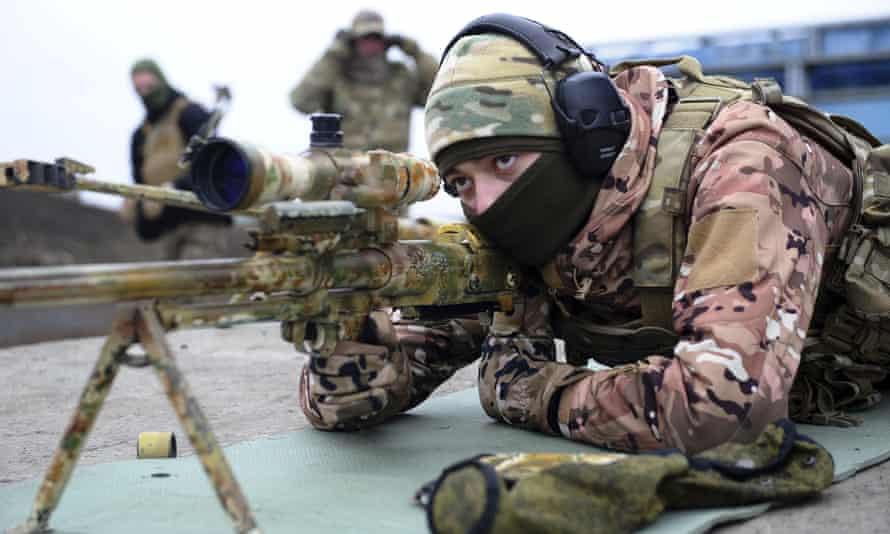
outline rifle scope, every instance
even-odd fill
[[[248,144],[222,138],[213,138],[195,152],[191,163],[190,176],[195,194],[204,205],[213,210],[226,211],[250,208],[273,202],[299,199],[304,201],[325,200],[347,200],[362,208],[375,207],[393,208],[432,198],[438,190],[439,180],[435,166],[427,161],[408,154],[396,154],[384,151],[353,151],[341,148],[326,149],[314,148],[302,155],[293,155],[273,153]]]
[[[213,138],[195,153],[190,169],[190,175],[195,193],[204,205],[214,210],[225,211],[246,208],[279,200],[290,200],[302,197],[294,178],[310,175],[310,165],[306,158],[298,156],[273,154],[250,145],[223,138]]]

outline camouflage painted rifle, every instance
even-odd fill
[[[0,307],[24,307],[131,301],[144,301],[121,310],[36,498],[31,515],[15,532],[38,532],[45,529],[120,365],[154,366],[237,532],[258,532],[255,519],[201,411],[164,340],[164,331],[180,327],[268,320],[280,320],[282,337],[298,349],[330,356],[338,340],[356,340],[367,316],[373,310],[390,306],[412,316],[450,315],[512,308],[513,291],[518,284],[518,267],[494,251],[468,225],[443,225],[433,240],[400,242],[396,208],[431,198],[438,190],[439,179],[433,164],[407,154],[395,154],[384,151],[356,152],[337,147],[336,136],[314,131],[311,149],[298,157],[276,154],[221,138],[213,138],[193,153],[190,172],[196,193],[146,186],[109,183],[83,178],[93,168],[66,158],[51,164],[24,160],[0,164],[0,189],[58,191],[89,190],[201,210],[251,216],[258,222],[248,246],[256,252],[253,258],[7,269],[0,271]],[[134,343],[141,343],[146,355],[136,356],[126,352]]]

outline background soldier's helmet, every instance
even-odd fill
[[[354,18],[350,30],[351,37],[356,38],[372,35],[384,36],[384,22],[382,17],[378,12],[370,10],[361,10]]]
[[[550,72],[545,72],[540,61],[523,45],[514,39],[498,34],[482,34],[463,37],[450,49],[438,71],[426,104],[425,115],[426,138],[431,157],[435,159],[445,148],[462,141],[500,136],[523,136],[558,139],[560,135],[551,103],[550,92],[555,91],[556,81]],[[559,79],[574,72],[594,70],[588,58],[582,57],[563,63],[557,75]]]

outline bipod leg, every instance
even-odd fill
[[[114,319],[112,329],[103,346],[99,357],[81,395],[79,404],[57,448],[50,466],[36,495],[31,513],[25,523],[8,531],[13,534],[48,532],[50,517],[56,507],[69,480],[89,433],[118,373],[120,358],[134,342],[136,336],[135,321],[137,310],[130,308],[120,311]]]
[[[156,371],[169,398],[212,484],[223,507],[233,523],[237,533],[259,533],[258,527],[245,497],[210,427],[208,420],[190,390],[184,377],[178,368],[172,353],[166,343],[164,330],[156,311],[151,306],[142,306],[139,311],[136,320],[137,337],[144,349],[149,361]]]
[[[239,534],[260,532],[248,504],[196,399],[192,394],[166,343],[164,330],[154,309],[150,306],[142,306],[137,309],[129,308],[120,311],[114,321],[111,332],[104,344],[99,358],[82,393],[78,407],[60,442],[49,468],[35,498],[31,514],[23,525],[8,530],[8,534],[27,534],[49,532],[49,520],[59,501],[97,416],[110,390],[121,364],[139,366],[150,364],[154,367],[176,412],[208,475],[222,505]],[[146,353],[145,361],[135,360],[127,354],[127,349],[137,342],[141,343]]]

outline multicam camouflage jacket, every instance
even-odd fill
[[[419,50],[415,54],[415,68],[411,69],[402,62],[387,61],[388,74],[381,83],[363,83],[350,78],[348,70],[349,59],[332,47],[315,63],[290,95],[292,105],[303,113],[324,112],[341,114],[345,146],[350,149],[365,150],[380,148],[395,152],[406,152],[409,146],[411,108],[424,105],[438,65],[436,58]]]
[[[637,66],[614,79],[632,111],[633,125],[630,138],[604,184],[586,226],[542,273],[544,284],[528,286],[526,301],[510,316],[497,314],[488,337],[482,343],[478,390],[484,411],[497,420],[615,449],[640,450],[674,447],[695,453],[729,440],[751,440],[769,423],[787,415],[789,396],[813,313],[828,246],[838,245],[847,227],[853,190],[852,174],[838,160],[763,105],[741,101],[723,107],[693,146],[687,196],[687,245],[674,291],[672,316],[674,333],[679,337],[669,356],[651,355],[638,362],[594,372],[581,361],[557,362],[554,340],[561,316],[580,316],[605,327],[639,324],[641,300],[631,275],[634,266],[632,217],[642,208],[657,156],[655,148],[664,117],[671,111],[668,83],[657,68]],[[451,351],[442,340],[459,338],[465,348],[467,340],[439,324],[436,335],[402,327],[402,343],[414,370],[413,406],[449,375],[476,356],[475,351]]]

